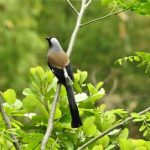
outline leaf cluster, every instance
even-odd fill
[[[110,5],[108,6],[113,7],[114,10],[119,7],[122,8],[127,9],[125,8],[130,8],[130,10],[141,14],[144,15],[150,15],[150,8],[149,10],[150,5],[150,1],[148,0],[103,0],[101,1],[102,5]]]
[[[9,89],[4,92],[0,92],[4,101],[3,105],[6,112],[10,118],[13,129],[10,130],[6,129],[4,122],[0,115],[0,140],[0,146],[4,149],[11,147],[13,148],[12,140],[9,134],[11,132],[15,134],[21,143],[22,149],[26,149],[30,150],[35,149],[39,149],[42,140],[47,126],[48,118],[57,85],[57,79],[53,76],[52,72],[48,70],[44,70],[41,66],[30,69],[30,75],[32,84],[29,88],[25,88],[22,93],[23,93],[24,97],[22,100],[17,99],[15,91],[13,89]],[[56,108],[56,112],[54,118],[54,129],[52,135],[47,144],[47,149],[69,149],[71,150],[76,149],[84,143],[110,128],[124,119],[128,116],[128,113],[122,109],[109,110],[105,111],[105,105],[95,106],[95,102],[100,99],[105,95],[105,91],[102,87],[104,82],[100,82],[95,86],[90,83],[86,83],[87,72],[78,70],[74,75],[75,77],[74,86],[73,84],[75,95],[83,124],[82,128],[75,129],[71,128],[70,124],[71,120],[70,115],[65,88],[63,86],[60,93],[59,103]],[[128,139],[129,130],[126,128],[122,130],[118,129],[114,130],[110,133],[102,138],[98,140],[94,144],[89,146],[89,149],[95,150],[102,149],[110,150],[119,147],[123,150],[125,144],[130,145],[130,147],[132,142],[133,147],[139,146],[138,140]],[[140,131],[144,132],[144,137],[149,138],[148,134],[149,130],[148,120],[149,116],[141,116],[147,118],[141,120],[142,126],[140,127]],[[146,147],[149,143],[143,140],[142,146]],[[137,121],[137,118],[134,120]]]
[[[116,63],[120,63],[118,64],[122,65],[122,63],[127,61],[128,62],[132,62],[130,63],[134,62],[137,62],[139,64],[136,66],[141,67],[145,66],[144,67],[146,66],[145,73],[148,73],[150,70],[150,53],[142,52],[136,52],[134,56],[130,56],[118,59],[116,62]]]

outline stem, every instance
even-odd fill
[[[0,103],[0,111],[3,119],[7,128],[8,129],[12,129],[11,122],[10,124],[10,119],[9,118],[4,110],[3,105],[4,104]],[[16,150],[21,150],[21,148],[17,138],[16,137],[13,133],[10,133],[10,135],[13,140],[13,144]]]
[[[109,14],[105,15],[106,16],[99,17],[90,21],[84,23],[79,26],[82,27],[83,27],[89,24],[93,23],[97,21],[99,21],[106,18],[110,17],[114,15],[116,15],[129,9],[131,8],[127,8],[122,10]]]
[[[81,8],[79,13],[78,16],[74,30],[71,36],[68,48],[67,53],[68,56],[70,56],[72,52],[73,48],[77,35],[78,31],[80,27],[81,22],[86,6],[85,8],[86,2],[86,0],[82,0]]]
[[[52,107],[51,105],[51,110],[48,122],[48,126],[46,132],[42,141],[41,148],[41,150],[45,150],[46,149],[46,145],[48,141],[48,140],[51,135],[53,128],[53,122],[56,109],[57,104],[59,97],[60,90],[61,88],[61,84],[58,84],[57,87],[53,102]]]
[[[67,1],[70,6],[74,11],[76,14],[77,15],[78,15],[78,11],[77,10],[70,1],[71,0],[67,0]]]
[[[87,8],[90,4],[92,1],[93,0],[88,0],[88,1],[85,6]]]
[[[90,140],[77,149],[78,150],[82,150],[86,148],[88,146],[95,142],[99,139],[106,135],[112,131],[116,129],[121,128],[125,125],[129,123],[129,122],[134,120],[134,117],[131,116],[129,117],[123,121],[109,129],[105,131],[99,135]],[[150,111],[150,107],[149,107],[144,110],[138,113],[140,115],[145,114],[145,113]]]
[[[138,2],[129,7],[119,11],[112,13],[110,13],[104,16],[100,17],[97,18],[90,21],[88,21],[80,25],[80,27],[83,27],[89,24],[93,23],[97,21],[99,21],[106,18],[110,17],[114,15],[116,15],[122,12],[126,11],[130,9],[134,6],[138,5],[140,2]],[[88,4],[90,1],[91,0],[89,0]]]

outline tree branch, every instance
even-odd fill
[[[119,11],[112,13],[110,13],[104,16],[100,17],[97,18],[90,21],[88,21],[80,25],[80,27],[82,27],[95,22],[98,21],[99,21],[106,18],[110,17],[114,15],[116,15],[122,12],[126,11],[130,9],[134,6],[138,5],[140,2],[138,2],[134,4],[129,7]],[[89,0],[87,3],[88,4],[89,2],[90,4],[92,0]]]
[[[12,129],[12,128],[9,117],[7,115],[4,110],[3,105],[0,101],[0,111],[3,119],[7,128],[8,129]],[[16,149],[17,150],[21,150],[20,144],[19,143],[16,137],[13,133],[10,133],[10,135],[13,141],[13,144]]]
[[[93,0],[89,0],[86,4],[85,7],[87,8],[90,4],[92,1]]]
[[[46,132],[42,141],[41,148],[41,150],[45,150],[46,149],[46,145],[48,141],[48,140],[51,135],[53,128],[53,122],[56,109],[57,103],[59,98],[59,94],[61,89],[61,84],[58,84],[57,87],[53,102],[53,104],[52,104],[49,118],[48,122],[48,126]]]
[[[70,1],[71,0],[67,0],[67,1],[70,6],[78,16],[79,12],[77,10]]]
[[[112,16],[115,15],[116,15],[122,12],[129,10],[131,7],[124,9],[110,14],[104,15],[106,16],[99,17],[90,21],[84,23],[79,26],[82,27],[83,27],[87,25],[101,20]]]
[[[125,125],[129,123],[129,122],[134,120],[134,117],[131,116],[129,117],[123,121],[118,124],[117,124],[113,127],[105,131],[99,135],[90,140],[76,150],[83,150],[84,149],[91,144],[95,142],[99,139],[106,135],[112,131],[116,129],[121,128]],[[150,107],[148,107],[148,108],[138,113],[140,115],[145,114],[145,113],[150,111]]]
[[[53,102],[51,110],[49,119],[48,124],[48,126],[45,134],[41,144],[41,150],[45,150],[46,146],[47,143],[49,138],[51,135],[53,128],[53,121],[56,108],[56,107],[58,100],[61,87],[61,84],[58,84],[57,88]],[[90,1],[92,0],[89,0],[87,4],[86,1],[87,0],[82,0],[81,8],[80,9],[80,13],[79,11],[75,27],[73,33],[72,33],[68,48],[67,53],[68,56],[70,56],[73,49],[73,48],[77,34],[79,30],[81,22],[81,20],[83,16],[85,10],[90,3],[89,2]],[[66,1],[69,3],[69,0]]]
[[[78,31],[80,27],[81,22],[84,12],[86,8],[86,3],[87,5],[86,0],[82,0],[82,2],[79,14],[78,15],[78,16],[74,30],[71,36],[68,48],[67,53],[68,56],[70,56],[72,52],[75,41]]]

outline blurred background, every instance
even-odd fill
[[[102,102],[106,103],[107,109],[114,108],[123,108],[129,111],[137,110],[138,111],[150,104],[150,81],[149,74],[144,74],[145,68],[137,68],[135,63],[131,64],[127,63],[122,66],[115,64],[116,60],[121,57],[132,55],[137,51],[144,51],[149,52],[150,50],[149,46],[150,40],[150,18],[148,17],[139,15],[128,11],[115,16],[110,17],[86,26],[82,27],[79,32],[71,58],[70,58],[74,68],[74,72],[78,69],[87,71],[89,75],[87,82],[91,82],[95,84],[99,81],[104,81],[104,87],[107,94],[100,103]],[[65,0],[0,0],[0,77],[0,90],[3,91],[9,88],[14,88],[21,98],[21,91],[30,84],[29,73],[30,68],[40,65],[44,68],[47,68],[47,51],[48,47],[44,37],[49,36],[56,36],[60,41],[64,50],[66,50],[76,21],[76,15]],[[109,13],[113,9],[106,7],[100,5],[100,0],[95,0],[85,12],[82,23],[84,22]],[[73,3],[79,11],[80,6],[80,1],[74,0]]]

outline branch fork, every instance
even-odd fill
[[[70,6],[78,16],[77,19],[75,27],[70,39],[69,46],[68,45],[67,55],[70,56],[72,52],[73,48],[77,35],[78,32],[80,27],[82,18],[85,10],[89,5],[92,1],[93,0],[82,0],[81,9],[80,7],[80,11],[79,13],[76,9],[70,1],[71,0],[67,0],[67,1]],[[51,135],[53,128],[53,121],[56,109],[57,103],[59,98],[59,94],[61,89],[61,84],[58,84],[56,92],[54,98],[52,106],[50,113],[49,119],[48,122],[48,126],[45,134],[41,144],[41,150],[45,150],[46,149],[46,145],[48,141],[48,140]],[[65,68],[64,71],[65,74],[64,74],[66,78],[66,80],[69,80],[67,72]],[[71,82],[69,81],[69,85]]]

